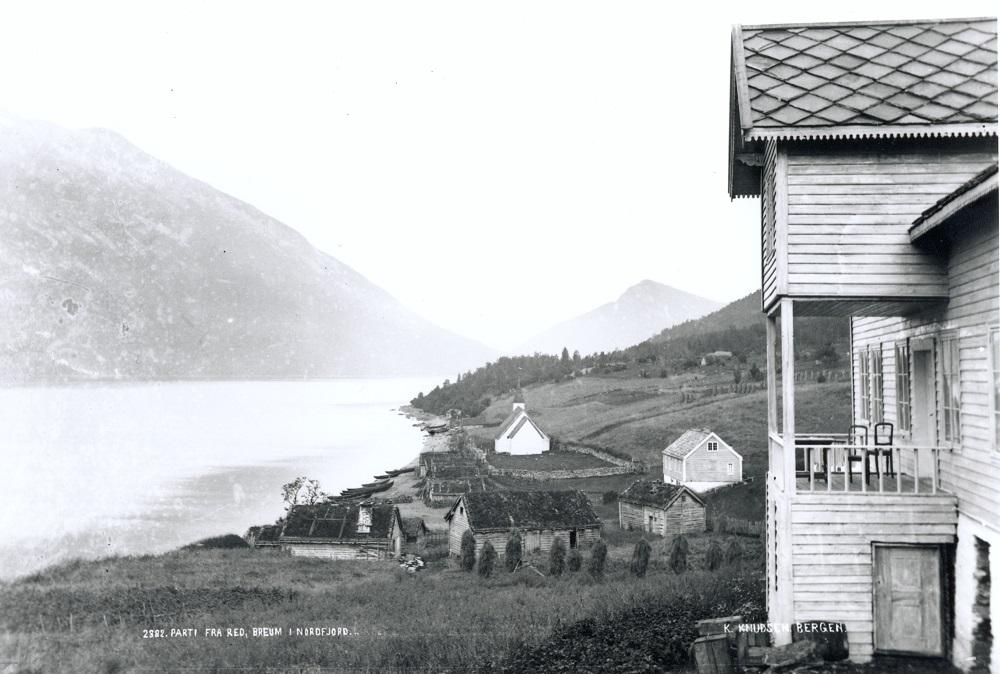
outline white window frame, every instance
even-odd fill
[[[728,462],[727,465],[727,475],[731,476],[735,475],[735,464],[732,462]]]
[[[870,381],[870,402],[871,408],[868,413],[870,422],[874,424],[884,421],[885,417],[884,390],[884,362],[881,343],[868,349]]]
[[[862,421],[870,421],[871,396],[870,365],[867,349],[862,349],[857,352],[858,362],[859,394],[859,411]]]
[[[911,354],[910,344],[906,339],[896,343],[894,349],[894,356],[896,391],[896,426],[900,433],[908,434],[912,433],[912,409]]]
[[[938,426],[941,443],[946,446],[961,447],[961,428],[962,417],[961,412],[962,396],[960,342],[958,333],[947,333],[939,337],[939,363],[940,409],[941,415]]]
[[[718,451],[719,449],[719,443],[716,441],[709,441],[707,444],[707,451]]]

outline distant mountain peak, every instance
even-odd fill
[[[676,324],[703,316],[719,308],[722,304],[649,279],[645,279],[626,289],[616,300],[600,306],[580,316],[558,324],[529,340],[513,351],[518,354],[543,353],[559,353],[564,346],[571,350],[578,350],[583,354],[626,348],[639,343]]]

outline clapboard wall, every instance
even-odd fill
[[[938,149],[925,141],[920,145],[866,143],[837,150],[820,145],[788,143],[778,146],[773,162],[765,156],[764,201],[769,200],[767,170],[771,163],[775,168],[773,205],[777,246],[774,292],[770,290],[769,260],[763,256],[762,285],[765,308],[781,296],[903,299],[944,297],[948,294],[947,272],[938,255],[911,245],[908,232],[912,222],[926,209],[996,161],[995,146],[986,141],[955,144],[951,149]],[[763,215],[767,216],[768,206],[762,206]]]
[[[1000,263],[1000,241],[994,221],[964,226],[951,242],[946,264],[949,299],[945,307],[908,317],[856,317],[851,321],[854,350],[854,419],[865,419],[867,414],[860,407],[860,384],[857,365],[858,358],[869,349],[882,349],[884,378],[883,392],[885,419],[897,423],[897,407],[895,343],[927,337],[939,338],[943,335],[958,335],[960,361],[960,417],[961,443],[950,451],[941,453],[939,465],[941,487],[958,496],[960,511],[980,521],[995,522],[1000,506],[1000,454],[994,444],[991,416],[989,344],[989,331],[1000,324]],[[934,355],[936,398],[940,401],[940,358],[937,348]],[[938,415],[938,437],[941,438],[941,411]]]
[[[956,498],[950,495],[826,494],[800,494],[791,498],[791,530],[793,577],[793,612],[795,621],[826,620],[846,623],[851,660],[867,661],[874,651],[873,561],[872,544],[876,542],[930,545],[954,544],[956,532]]]
[[[706,507],[686,494],[682,494],[668,508],[626,501],[619,501],[620,526],[624,529],[646,531],[660,535],[672,535],[706,531]]]

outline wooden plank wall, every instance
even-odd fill
[[[863,662],[873,655],[873,542],[939,545],[954,543],[956,531],[956,499],[949,495],[924,495],[799,494],[791,499],[794,620],[798,621],[823,620],[842,622],[847,625],[850,658]]]
[[[684,494],[666,510],[662,508],[625,502],[620,502],[620,524],[622,528],[643,531],[648,531],[649,518],[653,517],[652,532],[659,535],[673,535],[682,533],[703,532],[706,528],[706,508]]]
[[[960,510],[982,522],[994,521],[1000,509],[1000,454],[993,446],[989,389],[988,333],[990,328],[1000,325],[1000,263],[1000,240],[995,223],[964,228],[964,235],[953,242],[947,266],[950,299],[946,308],[937,312],[927,312],[911,317],[859,317],[852,319],[852,333],[856,363],[859,351],[881,344],[885,374],[884,385],[885,419],[893,422],[897,420],[896,404],[894,343],[902,339],[940,335],[952,331],[958,335],[960,352],[961,422],[961,446],[950,452],[943,452],[939,464],[942,488],[958,496]],[[855,374],[855,400],[859,398],[859,383]],[[855,409],[855,418],[861,418],[860,410]],[[940,387],[939,377],[935,376],[936,386]],[[940,367],[935,354],[935,368]]]
[[[908,232],[912,221],[941,197],[946,196],[996,160],[996,153],[983,150],[951,153],[902,148],[884,152],[863,148],[850,152],[810,152],[807,146],[787,145],[787,268],[788,294],[792,296],[863,297],[926,297],[945,296],[948,290],[946,270],[937,256],[920,250],[910,243]]]

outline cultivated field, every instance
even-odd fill
[[[606,576],[597,581],[584,571],[548,578],[528,568],[511,575],[500,568],[490,580],[452,568],[442,559],[416,575],[405,573],[390,562],[327,562],[262,551],[182,551],[154,557],[120,558],[64,565],[0,588],[0,658],[20,672],[121,672],[155,668],[169,662],[171,669],[195,668],[199,671],[265,671],[300,666],[307,672],[326,666],[337,671],[434,671],[511,670],[510,655],[533,646],[535,658],[547,659],[547,645],[579,621],[615,622],[618,616],[650,606],[673,606],[705,613],[760,609],[762,598],[759,541],[739,539],[746,548],[744,562],[715,571],[693,570],[676,576],[667,566],[667,541],[655,540],[648,576],[636,579],[627,568],[634,536],[611,545]],[[225,628],[243,628],[249,635],[254,627],[283,627],[284,635],[264,638],[225,636]],[[691,566],[700,570],[711,535],[691,536]],[[333,636],[288,636],[288,628],[343,628],[345,634]],[[199,636],[144,638],[144,630],[196,628]],[[642,658],[663,657],[660,644],[651,643]],[[548,570],[546,557],[531,559],[543,575]],[[203,636],[209,627],[222,628],[223,637]],[[725,548],[730,537],[718,537]]]

